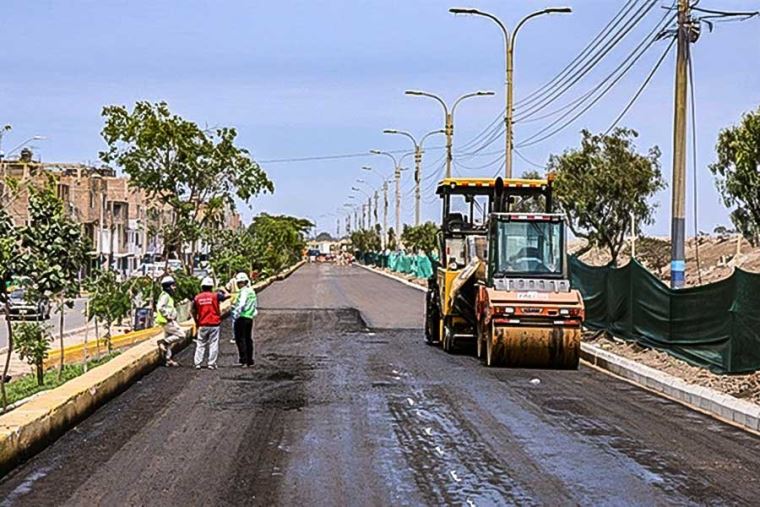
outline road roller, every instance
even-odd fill
[[[447,178],[438,183],[437,194],[441,197],[443,215],[439,241],[441,260],[429,281],[426,299],[425,334],[427,344],[440,344],[445,351],[452,352],[473,341],[477,355],[488,366],[575,369],[578,364],[584,309],[581,294],[570,287],[566,248],[566,226],[563,216],[552,211],[552,175],[545,179]]]

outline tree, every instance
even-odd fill
[[[580,149],[566,150],[562,155],[550,157],[548,168],[557,174],[554,185],[555,201],[567,216],[569,227],[576,236],[587,239],[588,244],[584,252],[593,247],[606,249],[616,264],[633,219],[638,231],[642,224],[653,223],[655,205],[649,202],[653,195],[664,188],[659,159],[660,151],[655,145],[645,154],[637,153],[633,140],[638,135],[633,129],[616,128],[610,135],[594,135],[583,129]]]
[[[55,195],[54,179],[40,188],[29,188],[29,224],[21,230],[21,244],[24,251],[23,256],[24,272],[31,278],[31,286],[28,295],[38,300],[52,300],[56,302],[56,311],[59,315],[59,340],[60,348],[59,379],[62,375],[64,363],[64,345],[63,332],[65,316],[65,308],[73,307],[74,300],[79,294],[78,274],[88,261],[89,245],[79,225],[66,215],[62,200]]]
[[[405,226],[401,238],[404,245],[412,252],[424,251],[428,255],[433,256],[438,250],[438,234],[440,230],[438,226],[432,222],[427,222],[418,226]]]
[[[164,254],[168,259],[168,246],[190,242],[192,255],[205,227],[218,227],[225,210],[234,209],[236,198],[246,202],[263,192],[273,192],[274,188],[263,169],[252,159],[248,151],[235,145],[237,134],[235,128],[217,128],[210,131],[203,130],[196,124],[171,113],[166,103],[137,102],[131,112],[122,106],[108,106],[103,109],[105,124],[101,134],[109,147],[99,155],[102,161],[120,166],[130,178],[131,184],[144,190],[148,198],[163,201],[171,207],[173,219],[163,229],[165,249]]]
[[[526,197],[521,199],[512,205],[511,210],[515,212],[524,213],[543,213],[546,209],[545,199],[543,195],[539,196]],[[544,179],[544,176],[541,176],[539,172],[534,170],[523,171],[522,178],[525,179]]]
[[[725,205],[733,209],[731,215],[732,222],[737,229],[754,247],[760,243],[760,181],[760,107],[757,110],[744,115],[739,125],[722,130],[719,135],[716,148],[718,161],[710,165],[710,170],[716,177],[717,186]]]
[[[351,237],[351,242],[354,249],[356,251],[364,253],[375,252],[379,251],[381,247],[381,240],[379,232],[371,230],[364,229],[352,232]]]
[[[16,336],[17,348],[19,357],[27,362],[30,366],[34,366],[38,385],[41,386],[44,384],[44,374],[43,367],[44,361],[48,356],[51,339],[44,324],[35,321],[21,323],[13,325]]]
[[[396,233],[393,227],[389,227],[387,234],[387,248],[391,251],[396,251],[398,246],[397,243]]]
[[[7,290],[13,275],[19,270],[22,254],[19,230],[13,224],[7,212],[4,207],[0,207],[0,303],[4,308],[5,314],[9,315],[9,295]],[[5,319],[7,328],[8,343],[2,377],[0,377],[0,392],[2,396],[3,412],[7,406],[7,400],[5,388],[5,380],[7,376],[14,345],[14,338],[13,327],[9,319]]]
[[[126,317],[131,309],[131,300],[128,282],[117,282],[116,273],[110,270],[99,270],[94,273],[87,283],[87,287],[90,293],[90,298],[87,310],[87,317],[88,321],[95,319],[105,325],[106,329],[105,341],[109,355],[112,350],[111,338],[113,324]]]
[[[254,218],[248,229],[251,239],[252,250],[251,254],[253,268],[265,275],[272,275],[297,262],[301,257],[306,246],[305,233],[314,226],[309,220],[288,216],[275,216],[262,213]]]
[[[669,263],[671,259],[671,245],[669,241],[652,237],[641,236],[636,241],[636,247],[637,259],[649,269],[655,271],[658,275],[662,275],[662,271]]]

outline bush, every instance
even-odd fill
[[[40,322],[22,322],[24,323],[14,324],[15,345],[20,358],[35,368],[37,383],[41,387],[44,381],[43,374],[43,362],[47,358],[51,343],[51,338],[45,325]]]

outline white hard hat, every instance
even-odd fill
[[[249,282],[249,279],[247,274],[243,272],[239,272],[235,277],[235,281],[239,283],[242,282]]]
[[[210,277],[206,276],[208,277],[204,277],[201,281],[201,287],[213,287],[214,285],[214,280]]]
[[[171,276],[164,276],[161,281],[162,286],[163,285],[170,284],[174,284],[175,282],[174,278]]]

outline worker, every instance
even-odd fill
[[[176,321],[177,317],[177,311],[174,300],[174,295],[176,291],[176,284],[174,278],[168,275],[163,277],[161,281],[162,291],[157,304],[157,313],[155,322],[163,327],[164,337],[158,340],[158,345],[165,362],[165,366],[169,367],[180,366],[177,362],[172,359],[172,350],[173,346],[185,339],[185,332]]]
[[[222,319],[220,307],[220,303],[229,297],[227,293],[223,291],[213,292],[214,280],[208,276],[201,279],[201,292],[195,296],[191,308],[191,313],[195,322],[197,331],[196,342],[196,348],[194,358],[194,365],[196,369],[201,369],[207,350],[208,354],[207,369],[216,369],[218,353],[220,329],[219,327]]]
[[[257,314],[257,297],[255,291],[250,285],[250,279],[246,273],[240,272],[235,277],[235,281],[238,289],[232,310],[234,335],[239,354],[239,364],[243,367],[248,367],[253,366],[255,353],[253,338],[253,320]]]

